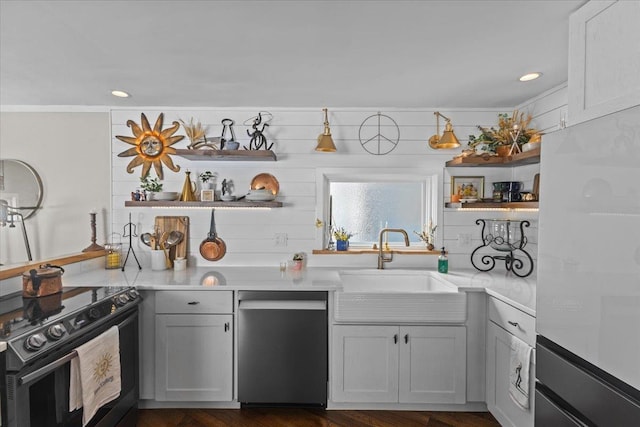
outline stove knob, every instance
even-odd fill
[[[128,297],[129,297],[132,301],[138,298],[139,296],[138,290],[132,289],[127,292]]]
[[[66,331],[65,327],[61,324],[60,323],[51,326],[47,329],[46,334],[50,339],[57,340],[61,339],[64,335],[65,335]]]
[[[88,315],[91,320],[96,320],[100,318],[101,316],[100,312],[98,308],[94,307],[94,308],[89,309]]]
[[[40,333],[29,336],[25,341],[24,345],[27,350],[36,352],[46,344],[46,339],[44,335]]]
[[[121,294],[116,297],[115,302],[117,306],[123,306],[129,302],[129,297],[125,294]]]

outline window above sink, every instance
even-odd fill
[[[421,232],[430,219],[434,224],[438,224],[438,172],[429,173],[421,170],[393,169],[353,169],[341,168],[318,170],[317,182],[317,217],[323,221],[323,232],[317,236],[317,246],[327,249],[330,239],[330,227],[342,227],[355,235],[350,240],[350,249],[366,248],[371,249],[378,241],[379,232],[383,228],[401,228],[406,230],[410,237],[412,247],[424,249],[425,245],[413,231]],[[390,246],[401,245],[404,249],[404,241],[399,233],[389,233],[388,242]]]

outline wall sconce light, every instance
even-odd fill
[[[437,111],[433,113],[436,117],[437,123],[436,134],[430,137],[428,142],[430,147],[434,149],[447,149],[456,148],[460,146],[460,142],[455,135],[451,124],[451,120]],[[444,131],[442,137],[440,137],[439,132],[439,117],[445,118],[446,122]]]
[[[16,210],[21,209],[35,209],[35,207],[22,208],[10,206],[6,200],[0,199],[0,226],[5,227],[8,223],[10,228],[15,228],[15,221],[19,220],[22,230],[23,237],[27,254],[28,260],[31,261],[33,260],[32,256],[29,242],[24,221],[24,216]]]
[[[317,146],[315,150],[323,152],[336,152],[336,148],[331,136],[328,119],[328,112],[327,108],[323,108],[324,116],[324,132],[318,136],[318,142]]]

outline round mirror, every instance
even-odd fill
[[[11,210],[19,210],[24,219],[31,217],[41,205],[43,197],[43,185],[39,175],[31,166],[24,162],[18,160],[8,159],[0,160],[0,199]]]

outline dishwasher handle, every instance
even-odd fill
[[[326,310],[326,301],[314,300],[239,300],[239,310],[322,310]]]

